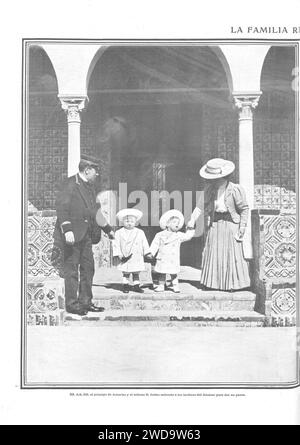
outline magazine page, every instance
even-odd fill
[[[1,327],[3,358],[1,385],[1,424],[157,425],[280,424],[299,424],[299,237],[299,47],[300,43],[299,4],[293,0],[270,10],[255,0],[241,11],[236,2],[199,5],[196,1],[180,2],[115,4],[110,6],[101,2],[53,2],[42,11],[36,1],[18,5],[14,2],[4,8],[7,25],[1,30],[3,103],[2,111],[5,156],[3,170],[3,313]]]

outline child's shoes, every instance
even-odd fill
[[[178,284],[173,284],[172,288],[170,288],[174,291],[172,292],[179,293],[180,293],[180,289]]]
[[[164,292],[165,288],[164,284],[159,284],[155,289],[154,288],[155,292]]]
[[[133,286],[133,291],[139,293],[144,293],[144,290],[139,286],[141,285],[137,284]]]
[[[123,287],[123,293],[129,293],[129,284],[124,284]]]

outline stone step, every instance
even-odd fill
[[[168,326],[176,325],[193,326],[197,325],[202,326],[222,326],[226,325],[235,326],[265,326],[265,316],[252,311],[238,311],[228,312],[224,311],[190,310],[173,310],[169,311],[145,310],[108,310],[100,313],[89,313],[79,320],[78,317],[74,317],[66,312],[64,320],[65,325],[69,325],[75,323],[79,323],[85,325],[89,325],[128,324],[130,325],[136,323],[147,325]]]
[[[104,307],[107,310],[124,310],[129,311],[136,310],[145,311],[143,310],[166,311],[198,310],[209,311],[253,311],[256,297],[254,293],[247,291],[241,292],[199,291],[196,293],[183,293],[177,294],[171,291],[166,291],[162,293],[156,293],[151,290],[145,288],[145,293],[141,294],[132,292],[128,294],[124,294],[120,291],[116,291],[107,293],[98,291],[94,293],[94,299],[97,305]]]

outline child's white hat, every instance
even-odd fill
[[[122,222],[124,218],[128,216],[132,216],[136,218],[136,221],[138,221],[142,218],[143,214],[140,210],[132,208],[127,208],[119,211],[116,215],[120,222]]]
[[[168,221],[172,218],[175,217],[179,219],[179,226],[180,230],[183,226],[184,224],[184,218],[183,214],[179,211],[175,209],[174,209],[166,212],[162,215],[159,222],[160,224],[160,226],[163,230],[166,229]]]

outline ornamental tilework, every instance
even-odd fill
[[[291,282],[295,282],[296,274],[296,217],[287,215],[283,216],[280,215],[276,216],[264,216],[264,234],[265,238],[264,243],[265,273],[265,278],[270,280],[274,283]]]
[[[30,325],[41,325],[54,326],[62,324],[63,320],[64,298],[64,282],[61,277],[62,265],[62,253],[59,247],[54,245],[53,234],[56,220],[56,216],[43,216],[43,212],[34,212],[34,208],[31,204],[29,207],[32,213],[27,219],[27,299],[26,303],[27,313],[27,323]]]
[[[53,313],[28,313],[27,316],[27,324],[31,326],[33,325],[54,326],[62,325],[64,323],[64,319],[63,317],[64,311],[57,311]]]
[[[264,313],[269,316],[276,316],[280,315],[289,316],[294,316],[296,309],[296,294],[295,290],[296,282],[296,215],[280,214],[274,215],[266,214],[262,211],[252,211],[252,228],[253,250],[254,255],[253,262],[253,284],[257,295],[256,310]]]
[[[275,210],[279,210],[283,213],[296,213],[296,193],[292,190],[288,190],[281,186],[273,185],[260,184],[255,186],[254,205],[256,209],[266,210],[269,209]],[[280,183],[280,178],[278,178],[277,183]]]
[[[35,277],[39,276],[48,277],[57,277],[61,274],[62,268],[62,253],[59,247],[54,244],[53,234],[56,220],[56,217],[52,216],[49,217],[39,216],[35,214],[28,217],[27,228],[27,272],[29,277]]]
[[[107,236],[101,236],[101,240],[98,244],[93,246],[93,250],[95,265],[96,269],[98,267],[110,267],[112,264],[112,254],[111,243]]]
[[[40,212],[28,217],[27,228],[27,272],[29,277],[36,277],[40,276],[47,277],[56,277],[63,276],[63,253],[57,242],[54,242],[53,236],[56,220],[56,216],[40,216]],[[99,244],[93,246],[94,258],[96,267],[111,267],[111,254],[110,241],[103,233]]]
[[[41,325],[54,326],[63,324],[64,300],[64,280],[61,278],[51,278],[41,276],[34,278],[29,278],[27,282],[27,292],[26,311],[27,325]]]
[[[33,281],[29,281],[27,285],[27,314],[34,313],[38,313],[53,312],[59,310],[64,309],[64,281],[59,278],[57,279],[53,279]]]
[[[292,316],[296,314],[296,299],[295,288],[281,287],[283,288],[278,288],[273,290],[272,295],[272,313],[280,315],[288,315]]]

